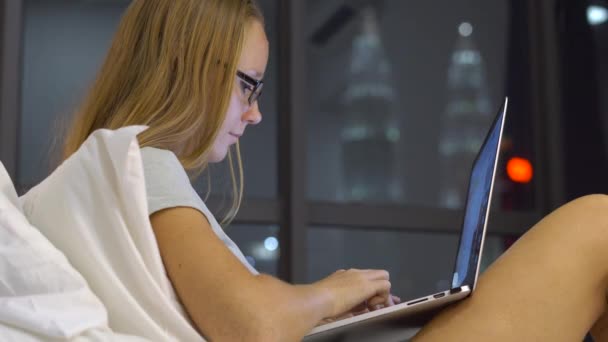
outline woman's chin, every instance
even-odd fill
[[[227,150],[223,150],[225,151],[212,151],[212,152],[209,157],[208,162],[211,163],[217,163],[221,162],[225,159],[227,154]]]

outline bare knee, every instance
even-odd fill
[[[589,195],[583,196],[574,200],[569,203],[580,207],[591,208],[597,207],[607,209],[608,207],[608,195],[604,194],[593,194]]]
[[[572,254],[585,255],[589,257],[588,261],[608,268],[608,196],[601,194],[594,194],[581,197],[566,204],[547,217],[547,222],[550,226],[551,238],[560,242],[563,248],[573,248]]]
[[[608,195],[600,194],[594,194],[592,195],[586,195],[571,201],[554,211],[551,215],[557,215],[563,218],[583,221],[587,218],[591,218],[595,221],[604,222],[608,219]]]
[[[608,195],[588,195],[569,202],[547,216],[528,232],[522,242],[531,246],[529,250],[544,249],[549,255],[562,256],[566,260],[572,260],[572,258],[585,258],[581,260],[575,260],[579,263],[592,264],[594,268],[599,264],[603,264],[608,269]]]
[[[581,197],[570,202],[559,209],[557,211],[560,216],[572,225],[574,224],[585,230],[597,230],[597,233],[608,236],[608,195],[600,194],[594,194]]]

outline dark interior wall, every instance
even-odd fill
[[[568,199],[572,199],[583,195],[595,193],[608,193],[608,154],[606,144],[606,111],[602,109],[601,91],[606,85],[606,79],[601,76],[601,64],[605,64],[608,56],[600,54],[608,43],[604,40],[601,47],[597,46],[594,30],[606,31],[606,27],[595,28],[588,24],[586,12],[591,1],[564,1],[559,6],[561,47],[563,66],[563,118],[565,187]]]

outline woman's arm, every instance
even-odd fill
[[[192,208],[171,208],[152,214],[151,220],[164,264],[170,279],[180,299],[194,323],[204,336],[212,340],[285,341],[299,340],[322,319],[339,315],[369,298],[376,296],[388,298],[390,287],[387,272],[375,270],[352,270],[339,272],[319,282],[308,285],[290,285],[270,276],[251,274],[214,233],[204,215]]]

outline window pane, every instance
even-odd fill
[[[121,16],[129,2],[125,1],[76,1],[54,0],[25,0],[25,11],[20,143],[19,150],[19,188],[26,189],[38,183],[47,176],[53,159],[49,156],[60,151],[61,139],[56,133],[65,126],[66,119],[81,101],[101,64]],[[266,15],[266,23],[271,50],[269,67],[266,72],[264,93],[259,103],[264,116],[263,124],[249,128],[241,143],[246,184],[246,196],[272,198],[277,195],[276,111],[277,68],[276,19],[276,0],[262,0],[260,3]]]
[[[311,0],[307,10],[310,38],[307,42],[309,113],[309,197],[314,200],[374,202],[454,208],[463,208],[470,167],[494,116],[508,92],[517,110],[511,110],[507,120],[503,158],[520,155],[530,160],[534,157],[526,78],[509,78],[512,67],[521,69],[529,63],[512,63],[526,58],[526,43],[518,38],[527,34],[518,17],[519,26],[513,28],[510,22],[518,13],[508,1],[459,0],[411,1],[390,0],[370,2],[365,6],[356,6],[346,1],[331,2]],[[508,209],[533,209],[532,183],[521,185],[508,180],[504,172],[506,160],[501,165],[496,206]],[[513,200],[512,192],[526,193]],[[524,127],[515,130],[512,122]],[[529,75],[520,69],[519,74]]]
[[[388,270],[391,276],[392,292],[404,299],[411,299],[434,292],[449,289],[451,284],[458,243],[458,234],[434,234],[373,230],[349,230],[331,227],[311,227],[308,236],[308,280],[312,282],[320,279],[339,269],[358,268],[362,269],[373,268]],[[482,271],[503,252],[510,240],[495,236],[487,235],[482,262]]]
[[[254,127],[248,127],[247,132],[240,141],[242,156],[244,165],[245,185],[245,197],[277,198],[278,189],[277,175],[278,169],[277,157],[278,123],[277,109],[278,97],[278,30],[277,26],[278,0],[258,0],[265,17],[266,31],[270,45],[270,53],[269,62],[264,79],[264,90],[259,102],[263,118],[261,123]]]
[[[66,126],[60,120],[70,116],[83,97],[89,84],[93,81],[97,69],[100,65],[122,13],[126,7],[126,2],[78,2],[38,0],[26,0],[24,4],[23,66],[21,108],[21,128],[20,135],[18,179],[20,188],[28,188],[38,183],[48,175],[51,165],[55,161],[50,155],[61,151],[59,136],[55,133]]]
[[[280,246],[278,241],[279,233],[279,227],[272,225],[267,226],[255,225],[242,225],[232,225],[225,230],[228,236],[236,243],[252,266],[258,270],[258,272],[278,276],[278,264],[280,253]]]

